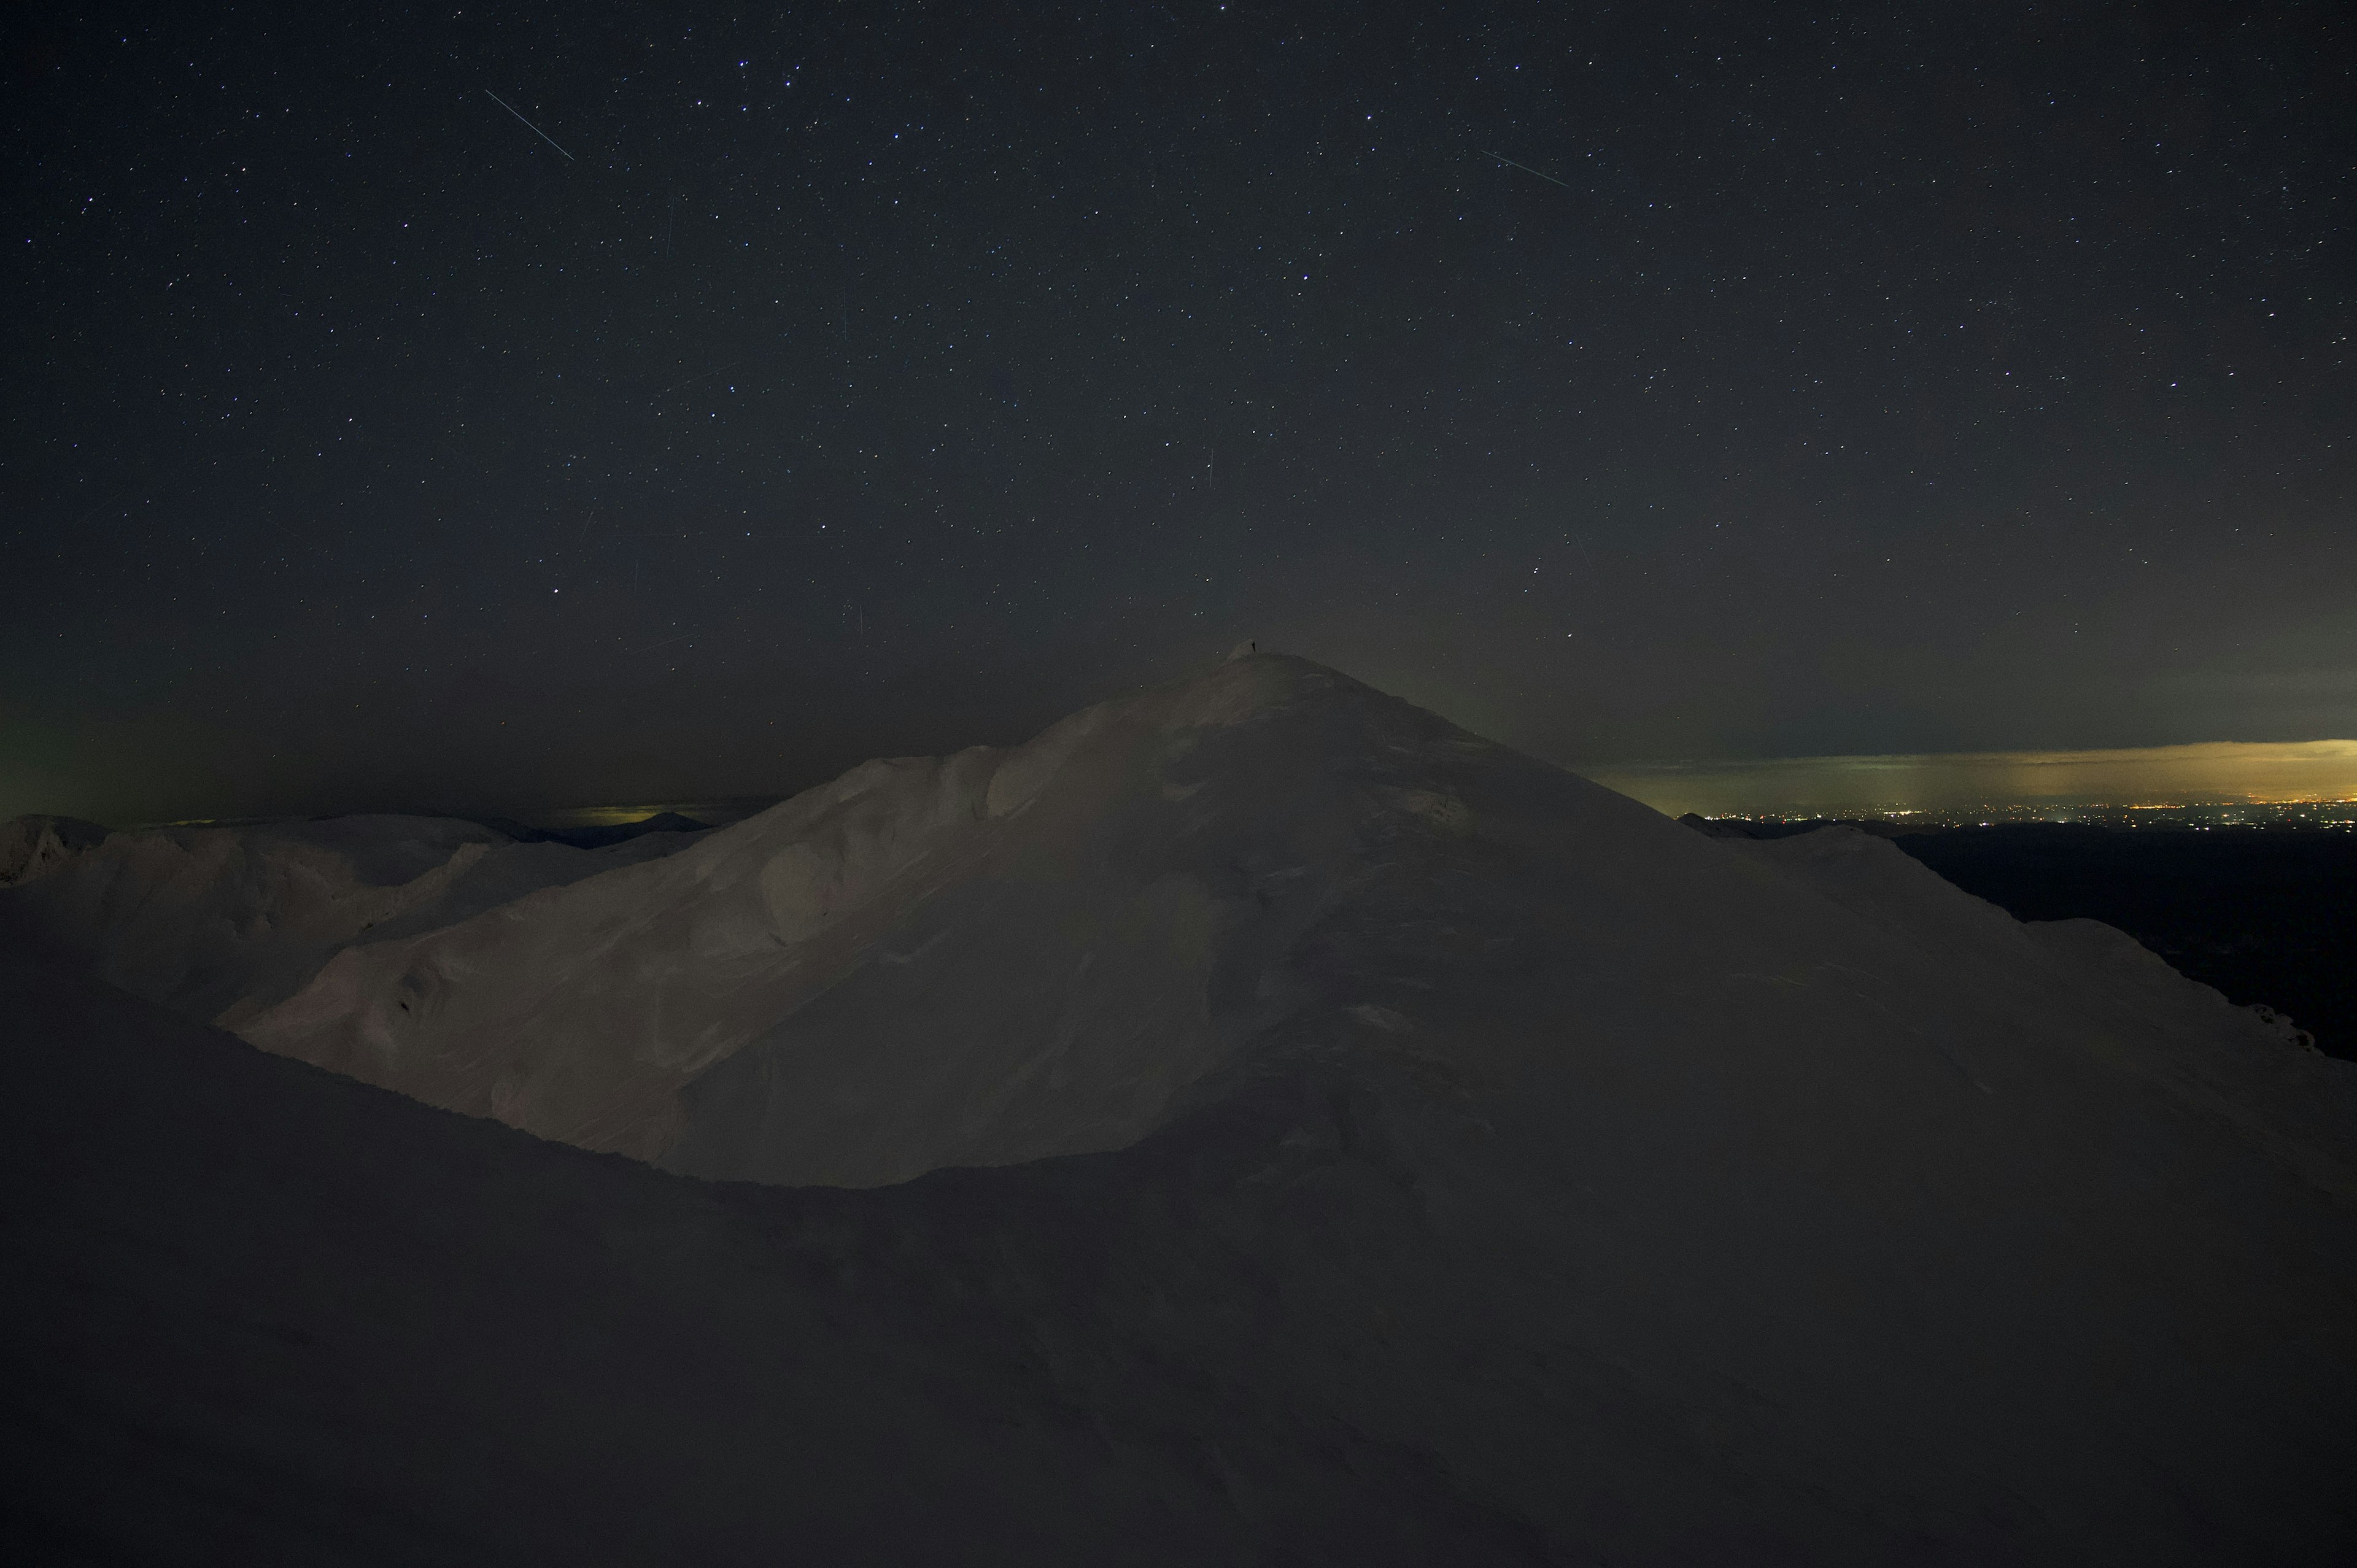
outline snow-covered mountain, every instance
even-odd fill
[[[242,1134],[178,1128],[159,1147],[303,1149],[285,1177],[334,1195],[311,1220],[266,1193],[250,1219],[322,1248],[320,1267],[380,1278],[363,1238],[433,1219],[410,1250],[421,1288],[484,1265],[528,1279],[631,1277],[626,1328],[586,1306],[632,1380],[597,1419],[670,1433],[692,1453],[773,1422],[758,1402],[850,1420],[770,1355],[692,1396],[640,1376],[656,1343],[705,1332],[716,1359],[775,1315],[877,1372],[927,1477],[1035,1463],[1040,1519],[978,1525],[971,1557],[1163,1561],[1936,1562],[2312,1561],[2357,1539],[2345,1478],[2357,1436],[2357,1074],[2090,922],[2024,927],[1862,833],[1717,841],[1307,661],[1257,655],[1074,716],[1022,747],[872,764],[725,831],[587,853],[432,822],[191,843],[118,835],[0,897],[4,908],[118,984],[262,1047],[446,1108],[684,1173],[803,1189],[719,1188],[506,1137],[274,1067]],[[466,1361],[505,1423],[603,1353],[557,1345],[510,1367],[425,1305],[307,1294],[303,1348],[269,1363],[354,1378],[405,1411],[394,1375],[345,1365],[382,1310]],[[911,1538],[872,1490],[788,1483],[766,1516],[746,1490],[780,1482],[741,1455],[719,1479],[641,1453],[647,1486],[707,1498],[733,1545]],[[550,1509],[585,1486],[574,1436],[527,1424],[524,1492]],[[401,1495],[471,1541],[471,1492],[436,1469]],[[453,1139],[471,1154],[426,1199],[405,1163]],[[364,1136],[350,1157],[294,1127],[328,1101]],[[102,1092],[33,1088],[61,1101],[48,1126],[110,1116]],[[128,1242],[92,1290],[132,1290],[144,1253]],[[572,1218],[527,1241],[515,1216],[544,1198]],[[229,1391],[169,1418],[233,1425]],[[139,1027],[119,1022],[106,1047],[137,1072]],[[235,1233],[242,1198],[186,1222]],[[1027,1434],[991,1458],[999,1414]]]

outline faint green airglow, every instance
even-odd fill
[[[2325,740],[2301,743],[2217,743],[2105,750],[1819,757],[1760,760],[1630,764],[1591,771],[1590,778],[1669,814],[1738,815],[1886,813],[1919,811],[1956,811],[1984,806],[2023,808],[2136,807],[2357,800],[2357,740]]]
[[[539,825],[554,829],[566,829],[620,826],[642,821],[666,811],[686,811],[681,805],[597,805],[545,811],[535,814]]]
[[[777,796],[719,800],[580,806],[521,811],[518,816],[537,827],[557,830],[611,827],[634,823],[665,812],[679,814],[713,826],[731,824],[776,803]]]

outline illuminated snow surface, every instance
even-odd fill
[[[1073,716],[1023,747],[875,763],[728,828],[580,850],[431,818],[156,831],[58,847],[0,903],[17,925],[6,1054],[5,1535],[18,1560],[321,1562],[2195,1563],[2330,1560],[2357,1543],[2357,1075],[2091,921],[2023,926],[1862,833],[1717,841],[1306,661],[1260,655]]]

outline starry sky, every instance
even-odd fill
[[[1071,708],[1218,657],[1244,638],[1327,661],[1565,764],[2357,736],[2356,24],[2341,5],[664,5],[587,0],[560,6],[33,8],[6,24],[5,374],[0,380],[0,813],[48,809],[113,821],[425,806],[474,810],[791,791],[869,756],[1017,740]]]

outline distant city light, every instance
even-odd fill
[[[1936,822],[2198,821],[2204,823],[2341,822],[2357,816],[2357,740],[2325,740],[2301,743],[2223,743],[2112,750],[1862,756],[1631,764],[1587,771],[1590,778],[1666,812],[1794,821],[1821,817],[1874,818]]]

